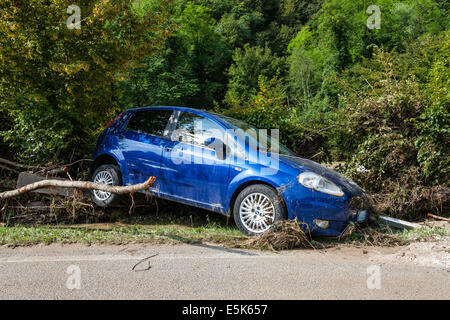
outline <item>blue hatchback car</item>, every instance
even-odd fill
[[[313,235],[338,236],[351,221],[364,222],[367,217],[367,201],[364,193],[358,185],[336,172],[312,161],[299,157],[276,141],[276,131],[269,136],[266,130],[259,130],[242,121],[218,114],[182,107],[148,107],[128,110],[119,115],[100,135],[93,157],[91,176],[93,181],[113,185],[131,185],[144,182],[152,175],[157,178],[152,194],[158,197],[206,209],[226,215],[233,215],[236,225],[244,234],[252,236],[266,232],[274,222],[288,218],[307,223]],[[94,190],[91,195],[96,204],[103,207],[117,204],[120,199],[120,195]]]

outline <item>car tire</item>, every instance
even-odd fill
[[[122,186],[122,179],[120,170],[118,166],[110,164],[106,164],[98,167],[95,171],[92,177],[92,181],[116,186]],[[96,190],[91,190],[91,198],[98,206],[103,207],[108,207],[116,205],[121,201],[123,197],[119,195]]]
[[[266,185],[260,184],[256,184],[247,187],[240,192],[235,201],[233,209],[233,214],[235,222],[239,230],[246,235],[251,236],[259,235],[269,230],[273,223],[287,218],[287,214],[282,200],[276,190]]]

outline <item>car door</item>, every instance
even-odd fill
[[[166,193],[182,201],[220,212],[223,208],[228,184],[229,166],[226,159],[219,155],[213,148],[207,146],[203,143],[210,138],[218,138],[222,140],[225,130],[219,123],[194,113],[188,112],[178,112],[179,116],[175,118],[173,131],[171,133],[171,142],[166,145],[163,152],[161,167],[161,191]]]
[[[173,114],[173,110],[161,109],[143,109],[135,112],[125,127],[119,135],[119,145],[125,159],[128,172],[127,177],[123,180],[128,184],[133,184],[145,182],[151,175],[157,178],[155,185],[156,192],[159,188],[160,166],[164,145],[169,141],[167,136],[168,132],[168,125],[170,118]]]

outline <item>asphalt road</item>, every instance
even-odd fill
[[[53,245],[10,249],[0,246],[0,299],[325,299],[450,299],[450,271],[444,267],[421,266],[390,259],[385,262],[380,257],[392,255],[396,249],[379,249],[348,248],[321,250],[300,250],[278,253],[228,249],[206,245],[148,245],[110,246]]]

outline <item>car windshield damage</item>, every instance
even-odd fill
[[[262,152],[275,153],[284,155],[295,156],[295,153],[290,150],[279,142],[278,138],[273,138],[268,134],[261,134],[268,131],[261,130],[241,120],[215,113],[213,114],[218,117],[224,121],[234,129],[235,129],[236,135],[240,140],[246,143],[246,137],[253,139],[256,144],[257,149]]]

